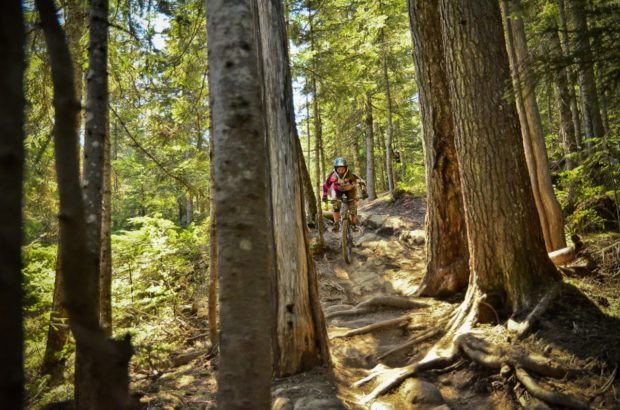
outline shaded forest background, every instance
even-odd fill
[[[206,319],[209,265],[211,188],[205,4],[203,0],[157,1],[122,1],[110,2],[108,58],[111,160],[112,334],[130,333],[136,352],[131,365],[135,378],[157,378],[188,337],[198,339],[206,351],[209,347]],[[314,190],[330,169],[333,156],[346,156],[354,171],[369,181],[371,199],[378,193],[426,195],[425,169],[419,97],[414,69],[408,12],[406,1],[290,1],[286,2],[297,124],[301,144]],[[517,68],[531,81],[538,105],[554,191],[561,205],[569,234],[598,235],[619,230],[620,148],[620,4],[613,0],[583,1],[584,27],[568,11],[565,1],[530,0],[511,14],[523,20],[530,57]],[[23,256],[27,399],[33,406],[71,398],[75,348],[64,315],[58,311],[52,315],[58,251],[58,192],[54,167],[52,81],[46,46],[34,5],[26,1],[26,149]],[[88,34],[86,1],[59,1],[61,19],[75,66],[76,92],[83,102],[88,73],[87,54]],[[586,65],[593,69],[597,107],[593,115],[581,73]],[[592,50],[586,54],[582,38],[587,38]],[[189,312],[197,314],[190,323],[184,315]],[[506,99],[513,94],[507,84]]]

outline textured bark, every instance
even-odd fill
[[[62,281],[62,273],[58,261],[60,257],[62,240],[58,238],[57,258],[55,280],[47,341],[41,371],[42,375],[50,375],[49,383],[53,386],[62,383],[66,360],[63,354],[64,347],[68,340],[70,332],[67,313],[62,305],[64,297]],[[83,91],[83,70],[84,60],[82,51],[81,40],[87,29],[87,13],[85,1],[67,1],[63,7],[65,11],[65,26],[67,41],[75,67],[74,76],[74,84],[76,99],[81,103]],[[81,116],[78,116],[78,129],[80,126]]]
[[[210,209],[209,245],[210,251],[209,276],[208,307],[209,335],[211,343],[214,347],[219,345],[218,322],[219,317],[217,296],[218,294],[218,257],[216,236],[217,216],[217,212],[214,195],[215,186],[216,182],[214,176],[215,172],[214,167],[214,148],[213,137],[210,140],[210,149],[209,153],[210,159],[210,199],[209,197]],[[211,119],[209,124],[214,124]],[[213,135],[212,128],[210,134]]]
[[[87,245],[87,231],[84,202],[79,178],[78,125],[79,105],[74,95],[73,70],[70,54],[63,33],[56,19],[53,2],[44,0],[37,0],[36,4],[39,11],[51,63],[54,93],[55,125],[54,129],[56,169],[60,199],[60,230],[61,246],[60,263],[63,276],[65,298],[64,303],[69,315],[69,322],[78,348],[84,356],[85,362],[92,363],[82,378],[76,378],[76,409],[122,409],[130,407],[128,364],[131,356],[131,345],[128,337],[121,341],[107,340],[99,324],[99,317],[96,307],[98,300],[97,288],[98,278],[95,274],[95,267],[91,262],[94,258]]]
[[[575,156],[577,152],[577,145],[574,125],[571,108],[571,96],[566,68],[558,64],[554,71],[554,83],[555,93],[559,114],[559,119],[560,125],[559,129],[565,156],[565,167],[568,171],[575,167]],[[548,51],[551,59],[558,62],[562,60],[562,51],[560,39],[557,30],[554,19],[550,19],[550,27],[548,27],[548,34],[549,44]]]
[[[272,184],[271,188],[273,232],[275,243],[276,295],[276,356],[274,360],[274,369],[277,377],[297,374],[329,361],[325,323],[320,307],[316,277],[316,273],[309,261],[309,251],[306,245],[301,160],[299,143],[295,126],[292,87],[287,50],[287,41],[282,3],[277,0],[259,0],[258,4],[259,28],[264,81],[264,109],[269,146],[270,167]],[[309,290],[312,282],[316,288],[314,293]]]
[[[574,31],[574,50],[578,63],[579,85],[583,107],[583,113],[586,138],[602,138],[605,134],[600,109],[598,94],[594,74],[594,60],[590,44],[589,31],[587,21],[586,12],[583,0],[568,0],[568,8]]]
[[[0,214],[0,313],[0,364],[0,402],[6,409],[21,409],[24,405],[24,392],[22,304],[21,246],[22,242],[22,212],[24,149],[24,115],[25,103],[23,83],[25,66],[24,51],[24,26],[21,1],[12,0],[4,3],[0,19],[0,100],[0,128],[2,132],[0,139]]]
[[[575,140],[578,150],[581,148],[581,121],[575,90],[576,80],[572,65],[566,67],[567,78],[570,96],[570,102],[572,119],[575,132]],[[560,26],[562,46],[564,50],[564,57],[567,58],[571,53],[571,46],[568,33],[568,24],[566,16],[566,9],[564,0],[558,0],[558,4],[560,21]]]
[[[436,40],[441,37],[441,30],[438,0],[423,1],[417,0],[409,0],[408,4],[418,86],[423,128],[427,194],[426,233],[426,247],[427,257],[426,272],[418,291],[419,296],[445,296],[459,291],[467,285],[469,274],[467,240],[461,185],[454,141],[455,134],[450,107],[450,100],[443,56],[442,42]]]
[[[111,336],[113,327],[112,314],[112,251],[111,238],[112,222],[111,218],[112,214],[112,182],[111,178],[112,174],[111,163],[111,141],[108,134],[104,142],[103,187],[102,210],[101,239],[100,285],[100,322],[103,330],[106,336]]]
[[[218,408],[225,409],[270,408],[271,396],[271,378],[273,367],[271,329],[273,325],[272,302],[273,266],[270,242],[272,238],[271,226],[270,185],[268,170],[268,142],[262,110],[260,60],[260,45],[256,37],[257,9],[256,1],[248,0],[242,1],[212,0],[207,10],[209,85],[212,112],[214,153],[214,179],[219,182],[214,188],[217,217],[216,234],[218,261],[220,316],[220,365],[218,375]]]
[[[89,6],[89,31],[88,74],[86,78],[86,103],[83,174],[83,189],[86,220],[86,242],[88,258],[85,262],[92,265],[88,270],[92,276],[87,278],[92,283],[93,309],[99,321],[100,310],[101,252],[104,151],[104,147],[109,134],[108,115],[107,47],[108,29],[107,21],[108,7],[108,0],[91,0]],[[88,380],[93,371],[94,361],[84,351],[85,345],[76,345],[76,385]],[[95,382],[85,382],[80,389],[76,389],[76,402],[78,406],[96,401]]]
[[[535,93],[535,88],[529,67],[531,59],[528,52],[523,21],[521,17],[511,15],[515,11],[519,11],[520,6],[518,0],[502,0],[503,17],[506,34],[506,44],[511,70],[511,74],[520,124],[524,150],[534,197],[537,208],[546,246],[548,252],[565,247],[564,224],[561,208],[553,190],[549,168],[543,129]]]
[[[385,168],[387,176],[387,186],[390,196],[394,200],[395,198],[395,184],[392,159],[392,154],[393,150],[392,146],[393,138],[392,109],[392,103],[388,69],[387,60],[387,53],[385,49],[385,41],[383,41],[382,60],[382,66],[384,86],[386,101],[386,119],[387,123],[385,147]]]
[[[473,303],[485,294],[488,303],[501,313],[517,314],[534,306],[540,295],[557,277],[557,272],[546,251],[526,166],[516,111],[514,103],[504,97],[504,89],[510,78],[499,7],[495,0],[484,0],[473,2],[462,0],[441,0],[442,34],[454,125],[456,132],[455,142],[460,169],[466,216],[470,261],[470,283],[464,304]]]
[[[372,98],[369,92],[366,94],[365,109],[365,125],[366,147],[366,178],[368,195],[368,199],[372,200],[376,199],[375,178],[374,153],[374,139],[372,105]]]

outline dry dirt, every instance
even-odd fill
[[[382,354],[413,336],[435,328],[460,302],[461,295],[449,300],[420,299],[413,297],[424,270],[424,245],[418,236],[423,228],[424,199],[404,196],[391,203],[384,197],[359,208],[364,226],[355,236],[354,263],[345,264],[339,250],[339,236],[330,232],[325,233],[327,251],[316,257],[322,305],[327,316],[333,367],[333,373],[324,368],[276,381],[273,388],[273,409],[309,410],[314,409],[483,409],[550,408],[532,398],[511,374],[503,375],[463,359],[446,371],[427,372],[419,377],[420,383],[409,380],[403,387],[366,405],[359,404],[375,386],[372,382],[357,388],[351,385],[378,368],[396,368],[420,359],[438,338],[440,334],[381,359]],[[588,402],[592,408],[620,409],[620,380],[613,370],[620,360],[620,237],[585,240],[599,268],[578,270],[565,277],[566,285],[558,298],[543,317],[537,330],[519,344],[531,351],[546,354],[560,362],[586,371],[576,379],[543,381],[548,388],[577,395]],[[215,408],[217,358],[201,357],[164,375],[156,381],[135,382],[134,388],[139,391],[144,408],[206,409]],[[365,313],[331,318],[334,312],[348,309],[375,296],[398,296],[418,301],[421,305],[411,309],[375,308]],[[355,336],[340,337],[349,330],[399,317],[406,317],[404,325],[390,327]],[[503,326],[491,323],[479,327],[481,334],[488,340],[499,343],[510,343]],[[187,348],[196,349],[195,343],[203,343],[196,339]]]

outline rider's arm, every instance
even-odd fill
[[[326,198],[328,195],[328,193],[333,183],[331,179],[332,173],[330,173],[327,178],[324,182],[322,189],[323,191],[323,198]]]

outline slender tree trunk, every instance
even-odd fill
[[[574,30],[574,50],[577,58],[579,77],[579,85],[583,107],[586,138],[602,138],[605,134],[600,109],[598,94],[594,74],[594,58],[591,50],[590,41],[590,37],[584,4],[582,0],[568,0],[569,10]]]
[[[372,200],[376,199],[375,179],[374,152],[374,138],[372,104],[372,98],[369,92],[366,94],[365,109],[365,124],[366,146],[366,180],[369,200]]]
[[[385,39],[383,39],[382,66],[383,73],[384,87],[386,98],[386,119],[387,123],[385,147],[385,168],[387,176],[387,186],[391,200],[395,200],[395,184],[392,160],[392,145],[393,135],[392,112],[392,103],[387,61],[387,52],[385,49]]]
[[[516,5],[515,11],[519,6],[519,2],[515,1],[502,0],[502,4],[506,37],[506,46],[512,73],[513,86],[521,128],[522,138],[532,188],[545,241],[547,251],[549,252],[566,247],[563,218],[561,209],[554,192],[551,180],[542,125],[531,74],[528,69],[530,62],[525,35],[523,20],[519,17],[512,16],[511,5]]]
[[[24,374],[22,308],[22,285],[21,262],[23,178],[24,154],[24,116],[25,102],[23,85],[25,65],[24,47],[25,39],[21,1],[12,0],[4,3],[0,19],[0,96],[0,127],[2,134],[0,141],[0,216],[0,313],[0,364],[0,403],[8,409],[20,409],[24,407]]]
[[[50,314],[50,322],[48,328],[47,342],[41,369],[41,374],[50,376],[50,386],[56,386],[62,383],[67,358],[63,353],[64,347],[68,341],[70,332],[67,313],[63,306],[64,292],[63,276],[60,265],[60,245],[63,241],[59,233],[58,240],[58,245],[53,297],[52,302],[52,310]]]
[[[209,85],[212,113],[214,148],[215,200],[217,216],[216,235],[217,240],[220,307],[220,367],[218,375],[218,408],[224,409],[271,408],[271,378],[273,367],[271,330],[274,324],[272,311],[273,275],[270,188],[268,169],[268,143],[264,118],[260,71],[261,57],[255,30],[258,19],[256,1],[248,0],[233,2],[226,0],[210,1],[207,11]]]
[[[558,65],[554,70],[555,94],[558,107],[560,124],[559,130],[565,155],[565,167],[568,171],[575,167],[575,155],[577,151],[574,123],[572,118],[571,105],[571,98],[566,69],[559,64],[562,58],[562,49],[555,22],[551,19],[551,24],[548,30],[549,45],[548,49],[550,56]]]
[[[112,313],[112,247],[111,240],[112,222],[111,218],[112,212],[111,149],[111,142],[109,135],[105,138],[104,147],[103,192],[102,215],[101,240],[100,289],[100,320],[103,331],[108,337],[112,335],[113,324]]]
[[[567,80],[570,96],[570,103],[573,126],[575,130],[575,140],[578,151],[581,149],[581,124],[579,108],[575,91],[576,80],[572,65],[566,67]],[[571,55],[571,47],[568,32],[568,25],[566,15],[566,9],[564,0],[558,0],[558,4],[560,20],[560,29],[562,36],[562,44],[564,51],[564,56],[567,57]],[[570,58],[571,62],[574,58]]]
[[[41,370],[41,374],[50,376],[50,385],[55,386],[62,383],[66,360],[63,354],[64,348],[69,338],[68,314],[62,305],[64,298],[62,274],[59,264],[62,240],[59,236],[57,249],[56,278],[55,278],[51,313],[45,352]],[[82,102],[83,88],[83,70],[84,60],[82,50],[81,40],[85,33],[87,26],[87,16],[86,3],[82,1],[69,1],[64,5],[66,22],[65,26],[68,46],[70,50],[75,67],[74,76],[75,95],[78,102]],[[81,114],[78,118],[78,130],[80,127]]]
[[[74,95],[73,72],[70,54],[62,30],[57,22],[53,2],[46,0],[37,0],[36,4],[39,11],[51,62],[54,92],[55,126],[54,130],[55,142],[56,169],[60,199],[60,238],[62,239],[60,261],[64,284],[65,306],[69,314],[69,322],[76,341],[77,348],[83,355],[83,363],[91,363],[84,378],[76,378],[76,409],[125,409],[130,407],[128,364],[132,353],[128,335],[123,341],[107,340],[100,326],[97,308],[98,300],[98,277],[95,273],[97,268],[91,261],[95,258],[87,243],[87,229],[85,209],[79,175],[78,130],[79,105]]]
[[[101,255],[104,149],[109,133],[108,106],[107,53],[108,26],[107,22],[108,10],[108,0],[91,0],[89,8],[89,51],[88,56],[89,64],[86,88],[86,105],[83,174],[83,184],[86,221],[86,242],[89,258],[86,262],[92,265],[89,271],[93,276],[87,279],[93,283],[93,309],[99,321],[101,289]],[[93,373],[94,360],[84,351],[85,345],[76,345],[76,402],[79,407],[96,401],[96,383],[88,380]],[[81,388],[77,388],[81,384]]]
[[[308,263],[308,249],[306,245],[302,177],[303,159],[295,125],[292,87],[287,49],[287,41],[282,3],[277,0],[258,1],[259,31],[262,49],[264,111],[269,145],[271,180],[275,182],[271,184],[273,232],[275,241],[276,297],[276,355],[274,363],[275,375],[279,377],[296,374],[325,363],[329,362],[326,329],[318,298],[313,299],[311,295],[318,295],[317,281],[310,278],[317,274]],[[316,288],[314,292],[309,291],[312,282]]]
[[[456,132],[455,144],[460,169],[468,236],[471,274],[469,288],[459,316],[453,323],[461,327],[485,318],[484,307],[479,304],[481,296],[501,315],[520,314],[532,308],[557,277],[557,272],[546,251],[523,152],[517,115],[514,103],[504,98],[504,89],[510,78],[499,5],[495,0],[482,0],[475,2],[463,0],[441,0],[442,33],[453,120]]]
[[[445,69],[442,43],[436,39],[441,38],[441,25],[438,0],[409,0],[408,4],[418,85],[423,127],[427,196],[426,231],[426,249],[427,259],[425,275],[417,293],[423,296],[444,296],[454,294],[467,286],[469,276],[467,239],[461,185],[454,140],[455,134],[450,107],[450,97]]]
[[[386,167],[386,161],[379,161],[378,165],[380,177],[379,179],[381,183],[380,187],[382,192],[388,191],[388,185]],[[378,140],[379,149],[379,158],[386,158],[386,140],[385,136],[379,126],[380,133],[379,131],[378,133],[379,142]]]
[[[213,347],[219,346],[218,317],[219,319],[218,304],[218,261],[217,242],[216,237],[217,233],[216,229],[217,223],[217,212],[214,193],[216,184],[215,177],[214,161],[215,157],[214,152],[214,140],[210,137],[210,148],[209,152],[210,168],[210,195],[209,199],[210,207],[210,219],[209,240],[210,252],[209,275],[208,308],[209,334],[210,340]],[[210,135],[214,135],[212,126],[210,130]],[[210,124],[214,124],[211,118]]]

